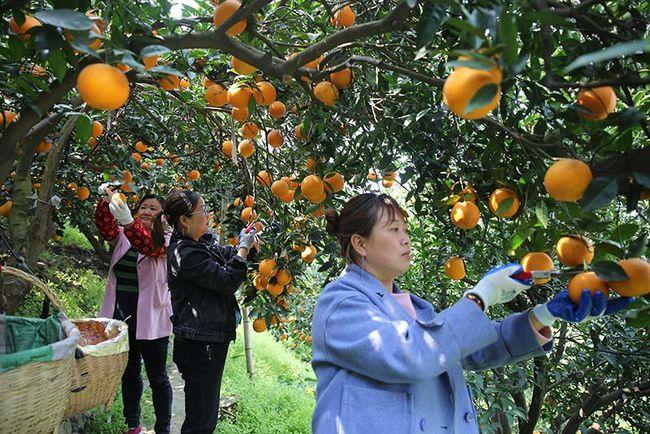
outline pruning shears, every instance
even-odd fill
[[[561,272],[557,270],[539,270],[535,271],[525,271],[511,275],[510,277],[517,280],[526,281],[533,279],[533,280],[540,279],[549,279],[553,277],[561,274]]]

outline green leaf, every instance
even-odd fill
[[[572,27],[571,23],[563,17],[559,15],[546,11],[537,11],[524,14],[524,17],[529,20],[541,23],[542,24],[550,25],[558,27],[563,27],[567,28]]]
[[[47,61],[51,69],[59,81],[62,81],[65,76],[67,68],[66,66],[67,64],[66,59],[62,51],[62,50],[51,50],[48,56]]]
[[[86,143],[90,137],[92,130],[92,122],[90,117],[85,114],[80,114],[77,118],[75,129],[76,135],[79,140],[83,143]]]
[[[150,45],[146,47],[140,52],[140,57],[147,57],[162,54],[171,51],[170,49],[164,46],[160,45]]]
[[[177,70],[168,66],[162,65],[157,65],[149,70],[150,73],[158,73],[175,75],[181,77],[183,76],[183,74]]]
[[[517,57],[519,49],[519,45],[517,37],[517,26],[514,15],[506,8],[504,8],[499,19],[499,37],[505,46],[504,55],[507,65],[512,66],[516,64],[518,60]]]
[[[650,327],[650,304],[638,309],[628,310],[625,314],[626,326],[634,328],[646,328]],[[637,302],[633,302],[631,306]]]
[[[642,186],[648,188],[650,188],[650,173],[632,172],[632,175],[635,181]]]
[[[636,258],[640,257],[644,255],[648,245],[648,233],[646,232],[640,237],[630,243],[627,254],[627,257]]]
[[[609,261],[595,261],[591,267],[594,272],[602,279],[608,281],[624,281],[629,279],[623,268],[615,262]]]
[[[439,5],[434,5],[427,1],[424,6],[416,30],[417,39],[416,40],[416,48],[420,48],[424,47],[430,43],[438,30],[447,18],[448,14],[445,8]]]
[[[579,57],[568,65],[564,70],[564,72],[569,72],[580,67],[594,63],[599,63],[604,61],[626,56],[641,51],[650,51],[650,38],[649,38],[620,43],[602,50],[583,55]]]
[[[467,114],[473,111],[481,108],[485,106],[491,102],[497,93],[499,88],[498,84],[489,84],[484,86],[473,96],[468,105],[465,109],[463,114]]]
[[[595,245],[595,250],[599,256],[603,253],[609,254],[618,258],[623,257],[624,255],[624,251],[619,243],[612,241],[601,241]]]
[[[510,240],[509,245],[507,251],[508,254],[513,254],[535,231],[534,227],[523,226],[518,229]]]
[[[14,37],[10,37],[8,41],[8,45],[12,58],[17,60],[22,58],[26,56],[27,50],[26,45],[21,41]]]
[[[510,197],[505,199],[499,203],[499,205],[495,213],[497,216],[501,216],[509,211],[512,206],[514,202],[514,198]]]
[[[43,23],[58,27],[75,31],[91,30],[93,22],[85,15],[79,12],[68,9],[54,9],[52,10],[45,10],[34,13],[34,17]]]
[[[587,188],[581,201],[581,208],[583,212],[588,212],[603,207],[613,200],[618,195],[618,184],[616,178],[602,177],[598,177],[593,180]]]
[[[546,204],[544,201],[540,201],[537,205],[535,209],[535,213],[541,225],[546,229],[548,226],[548,209]]]

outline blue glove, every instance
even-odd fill
[[[595,295],[586,289],[582,291],[579,303],[576,305],[571,301],[567,290],[562,291],[545,303],[539,304],[533,308],[533,313],[537,318],[539,322],[545,326],[552,326],[556,320],[562,320],[575,323],[579,323],[587,321],[617,312],[627,307],[630,303],[634,301],[634,297],[623,297],[607,300],[606,295],[599,291]]]
[[[486,311],[491,306],[508,302],[527,289],[532,285],[532,280],[520,280],[512,278],[511,276],[522,272],[524,268],[519,264],[511,263],[496,267],[491,269],[477,284],[473,289],[466,291],[464,295],[473,294],[479,297],[482,300]]]

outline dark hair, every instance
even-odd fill
[[[136,210],[140,210],[139,209],[145,200],[154,199],[159,202],[160,205],[163,206],[164,200],[158,195],[154,193],[149,193],[147,194],[146,194],[139,200],[137,205]]]
[[[191,213],[197,205],[201,197],[199,193],[189,190],[175,190],[164,202],[163,207],[163,211],[158,214],[154,220],[152,232],[152,240],[155,247],[158,248],[164,246],[165,242],[165,224],[163,221],[163,216],[167,223],[175,230],[180,231],[180,217],[184,215],[187,216]]]
[[[365,193],[354,197],[345,204],[339,215],[335,209],[330,208],[325,211],[325,216],[327,223],[326,229],[331,235],[336,236],[341,246],[341,254],[345,259],[347,263],[357,262],[358,255],[351,243],[351,237],[355,234],[365,237],[369,237],[374,227],[381,219],[385,213],[389,213],[390,220],[394,219],[396,215],[400,215],[406,220],[407,214],[394,198],[385,194]]]

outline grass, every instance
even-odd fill
[[[77,229],[66,224],[63,235],[62,239],[59,241],[61,245],[68,247],[71,246],[78,247],[85,250],[93,251],[93,247],[85,236]]]

